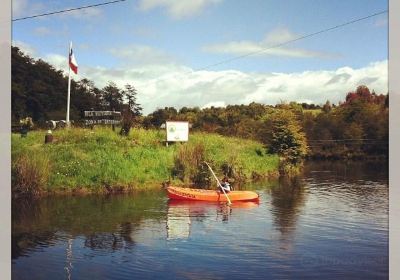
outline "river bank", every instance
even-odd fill
[[[68,130],[57,130],[53,132],[54,142],[45,144],[44,140],[46,131],[41,130],[29,132],[27,137],[22,137],[18,134],[12,134],[12,190],[14,196],[26,194],[40,195],[58,193],[99,193],[122,192],[159,188],[166,180],[175,185],[208,184],[212,183],[210,174],[201,165],[204,160],[209,161],[219,177],[226,173],[232,180],[244,182],[262,178],[278,176],[279,160],[278,156],[267,154],[262,144],[254,141],[235,138],[206,133],[192,133],[188,143],[178,143],[165,147],[165,132],[160,130],[133,129],[128,136],[123,137],[109,128],[97,128],[93,130],[77,128]]]

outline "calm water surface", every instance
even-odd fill
[[[346,163],[309,162],[303,175],[295,180],[279,180],[263,184],[245,186],[260,193],[260,203],[234,203],[229,207],[223,204],[197,203],[180,203],[169,201],[163,191],[132,195],[73,197],[53,197],[26,203],[21,201],[13,204],[12,241],[12,279],[388,279],[388,183],[387,164],[382,162]]]

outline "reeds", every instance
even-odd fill
[[[174,157],[174,166],[172,170],[172,175],[178,178],[182,181],[186,183],[192,183],[198,187],[205,187],[210,185],[210,175],[208,171],[207,166],[203,163],[206,161],[205,150],[205,146],[201,143],[197,143],[191,144],[180,145]]]
[[[17,159],[13,164],[12,173],[12,193],[14,197],[27,196],[36,196],[40,194],[44,188],[46,188],[50,174],[50,162],[48,156],[45,154],[27,154],[19,157]]]

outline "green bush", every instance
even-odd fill
[[[174,157],[174,167],[172,172],[174,176],[178,178],[182,181],[188,183],[193,183],[197,186],[202,187],[210,185],[210,174],[207,168],[203,161],[206,161],[205,154],[205,146],[201,143],[197,143],[192,145],[188,144],[180,145]]]
[[[40,194],[45,186],[47,186],[50,174],[50,162],[48,156],[45,154],[40,153],[36,154],[26,154],[22,155],[16,159],[13,163],[12,174],[12,192],[14,196],[20,196],[31,195],[35,196]]]
[[[282,157],[288,162],[292,164],[298,164],[307,154],[308,150],[306,137],[299,122],[296,117],[295,113],[290,110],[276,110],[266,122],[264,138],[264,143],[266,143],[270,152],[272,153],[276,153]]]

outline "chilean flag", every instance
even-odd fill
[[[78,65],[74,56],[72,48],[72,43],[70,47],[69,58],[69,65],[71,70],[76,74],[78,73]]]

